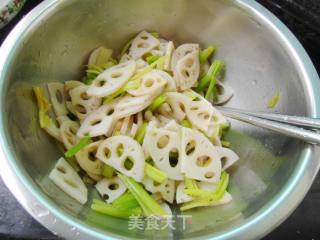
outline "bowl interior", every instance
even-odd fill
[[[174,40],[176,44],[190,42],[200,43],[202,47],[212,44],[216,45],[218,49],[214,57],[225,61],[227,68],[225,82],[235,90],[235,95],[227,106],[253,110],[269,111],[300,115],[309,114],[311,100],[307,93],[308,88],[292,56],[283,39],[257,14],[236,4],[232,1],[214,1],[210,0],[194,1],[173,1],[167,0],[157,1],[137,0],[133,1],[119,0],[115,1],[107,0],[77,1],[63,1],[37,20],[24,32],[23,41],[17,45],[10,63],[5,85],[6,95],[3,99],[6,107],[4,118],[7,129],[7,136],[16,160],[15,164],[36,184],[35,188],[48,196],[54,207],[62,209],[72,216],[84,222],[90,205],[80,206],[48,180],[48,174],[58,158],[62,155],[62,151],[52,139],[40,129],[37,119],[37,107],[31,91],[32,86],[52,81],[63,81],[80,78],[89,53],[96,47],[103,45],[118,51],[134,34],[145,29],[159,32],[163,37]],[[274,201],[283,189],[301,160],[303,150],[307,148],[302,143],[268,131],[237,122],[232,121],[232,129],[228,135],[234,149],[242,158],[230,171],[232,176],[230,190],[234,197],[234,201],[226,206],[214,208],[202,208],[184,213],[193,217],[184,228],[182,220],[177,218],[175,229],[168,229],[157,231],[156,236],[162,237],[189,238],[217,235],[242,224],[264,207]],[[103,231],[127,237],[148,238],[155,236],[154,230],[129,230],[127,221],[100,216],[99,224],[85,223]],[[267,109],[267,102],[277,91],[281,91],[281,99],[277,107],[271,110]],[[97,194],[92,190],[90,196]]]

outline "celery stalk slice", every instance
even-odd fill
[[[121,59],[121,58],[129,49],[134,39],[133,37],[132,39],[128,41],[122,49],[120,54],[119,59]]]
[[[153,37],[158,38],[160,37],[160,34],[157,32],[155,31],[150,33]]]
[[[182,126],[188,128],[192,128],[192,124],[186,119],[184,119],[181,123]]]
[[[132,194],[132,193],[128,191],[129,192],[127,192],[112,202],[112,205],[120,209],[132,209],[140,206],[139,205],[139,204],[135,198]]]
[[[84,137],[75,145],[66,152],[65,152],[64,156],[69,158],[73,156],[77,153],[83,148],[88,145],[91,141],[91,140],[90,136],[86,136]]]
[[[154,99],[152,103],[150,105],[148,109],[149,110],[152,112],[154,112],[160,108],[162,104],[166,102],[167,98],[165,94],[161,94],[161,95]]]
[[[146,215],[151,215],[164,216],[167,214],[166,213],[162,207],[150,196],[142,186],[131,178],[126,176],[119,173],[118,175],[119,177],[125,184],[129,190],[131,192],[138,202],[143,210],[144,210]]]
[[[115,217],[127,219],[131,216],[134,215],[139,215],[139,211],[138,209],[134,209],[128,210],[119,209],[112,205],[98,200],[95,200],[91,206],[91,209],[97,212]],[[140,213],[141,213],[141,209],[139,208],[140,209]]]
[[[210,83],[206,93],[205,96],[205,97],[208,101],[212,96],[213,101],[216,101],[217,99],[217,90],[215,86],[216,86],[216,79],[213,77],[211,77]]]
[[[102,173],[102,175],[107,178],[111,178],[113,177],[114,169],[110,166],[106,164],[103,166]]]
[[[151,64],[160,58],[162,56],[156,55],[150,55],[152,56],[148,56],[146,59],[147,63],[150,64]]]
[[[134,138],[135,140],[141,144],[143,143],[144,137],[145,136],[148,125],[147,121],[146,123],[145,121],[143,124],[138,130]]]
[[[224,141],[221,141],[222,146],[228,148],[232,145],[231,144],[229,141],[222,140]]]
[[[131,79],[132,80],[140,79],[141,77],[151,71],[155,68],[161,70],[165,69],[164,68],[164,63],[167,58],[167,56],[162,56],[164,57],[161,57],[148,66],[144,68],[135,74]]]
[[[223,62],[219,60],[215,60],[211,65],[208,71],[205,75],[205,76],[201,78],[196,88],[197,93],[198,92],[201,92],[209,85],[212,78],[216,78],[222,69],[224,65],[224,63]]]
[[[140,80],[138,79],[134,80],[131,80],[129,81],[122,87],[115,92],[105,98],[104,99],[104,104],[109,103],[114,99],[119,96],[123,95],[125,93],[130,90],[136,89],[140,87]]]
[[[186,178],[185,179],[185,184],[187,189],[198,189],[198,187],[195,180],[194,179]]]
[[[215,51],[215,47],[211,46],[210,46],[205,49],[201,51],[200,51],[199,55],[199,59],[200,63],[201,64],[205,63],[208,59],[214,52]]]
[[[195,199],[189,202],[182,205],[180,209],[182,211],[184,211],[192,208],[204,206],[210,206],[212,203],[221,199],[225,193],[229,183],[229,175],[225,172],[224,171],[221,175],[219,183],[218,183],[216,188],[213,192],[205,191],[207,190],[195,189],[186,189],[183,191],[187,194],[189,194],[194,197],[195,197]]]
[[[268,102],[267,107],[270,108],[275,108],[280,100],[281,96],[281,94],[282,93],[278,92],[273,96],[272,97]]]
[[[153,180],[159,183],[161,183],[167,179],[167,174],[164,172],[158,169],[147,163],[145,163],[145,174]]]

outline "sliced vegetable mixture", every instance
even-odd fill
[[[228,148],[230,143],[222,140],[223,134],[229,125],[225,118],[211,103],[221,104],[229,100],[233,94],[232,90],[222,83],[225,64],[220,60],[214,60],[210,65],[209,60],[216,49],[212,45],[201,51],[199,44],[189,43],[174,47],[174,43],[159,37],[156,33],[142,31],[126,45],[117,59],[113,58],[113,51],[104,47],[96,48],[90,56],[85,76],[79,81],[53,82],[47,84],[47,89],[39,86],[33,88],[38,103],[40,127],[58,141],[62,142],[66,150],[64,157],[60,158],[48,177],[65,192],[80,203],[86,204],[88,197],[87,183],[94,183],[96,190],[101,194],[101,199],[95,199],[91,207],[95,211],[124,219],[132,215],[155,215],[162,216],[171,214],[169,204],[178,203],[182,211],[197,207],[214,206],[229,203],[233,198],[227,191],[229,176],[226,170],[238,160],[238,156]]]

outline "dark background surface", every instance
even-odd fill
[[[257,0],[280,18],[291,30],[301,42],[307,51],[320,74],[320,0]],[[313,184],[312,188],[301,204],[288,219],[263,240],[283,240],[281,239],[296,240],[306,239],[311,240],[320,240],[320,177],[318,177]],[[33,219],[18,203],[0,179],[0,240],[11,239],[31,239],[38,240],[42,239],[46,240],[50,239],[54,240],[58,239]],[[42,1],[38,0],[27,0],[26,4],[16,18],[4,28],[0,30],[0,45],[7,35],[17,22],[36,5]]]

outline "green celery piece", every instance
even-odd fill
[[[131,80],[129,81],[122,87],[115,92],[108,96],[109,97],[104,98],[104,104],[110,103],[112,100],[122,95],[126,92],[130,90],[136,89],[140,87],[140,80],[138,79],[134,80]]]
[[[214,201],[219,200],[222,198],[225,193],[229,183],[229,174],[228,174],[225,172],[222,173],[219,183],[213,194],[214,198]]]
[[[141,144],[143,143],[144,138],[148,125],[147,121],[146,123],[145,121],[142,126],[138,129],[136,134],[134,138],[135,140]]]
[[[119,209],[112,205],[98,200],[95,200],[91,206],[91,209],[97,212],[115,217],[120,218],[128,219],[130,216],[135,215],[139,215],[139,210],[127,210]],[[141,208],[140,211],[141,213]]]
[[[228,141],[222,140],[221,143],[223,147],[229,148],[231,145],[232,144]]]
[[[144,170],[146,175],[152,179],[152,180],[156,182],[161,183],[167,179],[167,174],[164,172],[158,169],[147,163],[145,163],[145,168]]]
[[[217,100],[217,94],[216,83],[216,79],[213,77],[211,77],[210,83],[206,93],[205,96],[205,97],[208,101],[212,96],[212,100],[215,101]]]
[[[129,49],[134,39],[133,37],[132,39],[127,42],[121,51],[119,58],[120,60],[121,58]]]
[[[148,111],[149,109],[152,113],[153,112],[157,110],[161,107],[162,104],[166,102],[167,98],[165,94],[161,94],[161,95],[154,99],[153,101],[148,108]]]
[[[182,211],[184,211],[192,208],[204,206],[210,206],[212,203],[221,199],[225,193],[229,183],[229,175],[225,172],[224,171],[221,175],[220,180],[216,188],[213,192],[205,191],[207,190],[195,189],[185,189],[184,192],[193,196],[197,198],[189,202],[182,205],[180,209]]]
[[[182,126],[188,128],[192,128],[192,124],[186,119],[184,119],[181,123]]]
[[[211,55],[214,53],[215,49],[215,47],[211,46],[210,46],[205,49],[201,51],[200,50],[199,57],[200,64],[202,64],[206,62],[210,56]]]
[[[101,48],[97,54],[97,59],[96,57],[95,65],[100,66],[101,66],[109,61],[110,58],[112,58],[112,50],[107,48],[103,48],[105,47]]]
[[[224,130],[229,130],[230,128],[230,124],[231,123],[228,122],[220,124],[221,128]]]
[[[212,196],[212,192],[206,190],[200,189],[195,189],[185,188],[184,191],[184,193],[193,197],[197,197],[206,198],[210,199]]]
[[[193,208],[200,207],[210,206],[211,203],[210,202],[203,199],[199,199],[201,200],[195,200],[188,202],[184,204],[182,204],[181,208],[180,206],[180,211],[185,211]]]
[[[102,172],[102,175],[107,178],[112,178],[114,173],[114,169],[110,166],[106,164],[104,164]]]
[[[117,130],[113,132],[112,136],[119,136],[123,134],[118,130]]]
[[[126,176],[119,173],[118,175],[119,177],[124,183],[136,199],[147,216],[149,215],[166,216],[166,212],[162,208],[147,192],[142,186],[131,178]]]
[[[64,156],[69,158],[73,156],[77,153],[83,148],[88,145],[91,141],[91,140],[90,136],[86,136],[82,138],[76,145],[71,148],[66,152],[65,152]]]
[[[160,37],[160,34],[157,32],[155,31],[150,33],[153,37],[158,38]]]
[[[101,72],[97,70],[91,69],[87,69],[89,70],[86,70],[87,75],[89,73],[93,75],[99,75]]]
[[[150,64],[151,64],[157,60],[162,56],[158,55],[150,55],[152,56],[148,56],[146,59],[147,63]]]
[[[88,65],[88,67],[87,71],[88,71],[92,70],[90,71],[96,71],[98,74],[104,71],[104,69],[102,65],[100,68],[100,66],[93,64],[92,64]]]
[[[273,96],[272,97],[268,102],[267,107],[270,108],[275,108],[279,101],[280,101],[281,95],[280,91],[278,92]]]
[[[139,207],[139,204],[135,198],[132,194],[131,192],[127,191],[127,192],[118,198],[113,201],[112,204],[114,206],[120,209],[128,210],[131,209],[138,207]]]
[[[185,177],[185,185],[187,189],[198,189],[198,187],[195,180],[193,179],[192,179]]]
[[[224,65],[224,63],[220,60],[215,60],[211,65],[208,71],[205,75],[205,76],[201,78],[196,88],[196,90],[198,93],[202,92],[205,88],[206,87],[209,85],[212,78],[216,78],[222,69],[222,68]]]
[[[144,75],[151,71],[155,68],[161,70],[163,70],[164,66],[164,63],[167,58],[167,56],[162,56],[164,57],[161,57],[157,60],[153,62],[153,63],[146,67],[141,70],[132,77],[131,80],[135,80],[139,79]]]
[[[86,71],[86,75],[82,80],[86,85],[90,85],[93,80],[100,74],[105,70],[115,65],[115,63],[111,61],[106,62],[108,63],[103,64],[100,66],[92,64],[93,65],[88,65],[88,69]]]
[[[117,60],[113,58],[111,58],[110,61],[113,65],[115,65],[119,64],[118,60]]]

